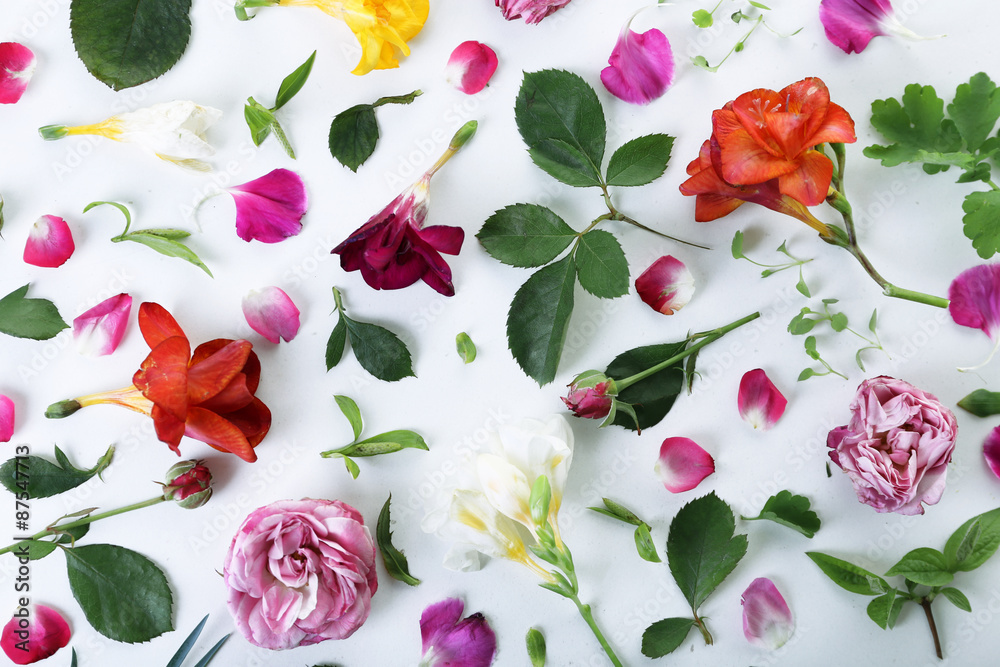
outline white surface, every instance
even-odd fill
[[[859,141],[848,149],[847,191],[860,217],[862,244],[883,275],[902,286],[944,295],[953,276],[980,261],[961,232],[961,199],[972,187],[907,166],[888,170],[860,153],[877,138],[868,121],[871,100],[900,94],[907,83],[933,84],[944,99],[978,70],[1000,78],[993,3],[900,2],[903,22],[921,34],[949,33],[945,39],[920,43],[877,37],[863,54],[847,56],[826,41],[813,2],[772,1],[774,29],[799,34],[783,40],[763,29],[715,75],[690,67],[685,57],[704,52],[714,63],[744,31],[723,19],[712,40],[687,22],[694,1],[641,14],[633,28],[664,28],[678,57],[678,81],[663,98],[643,108],[610,97],[598,79],[624,20],[648,0],[578,0],[536,26],[504,21],[490,0],[434,0],[429,21],[399,69],[352,76],[358,52],[347,28],[313,9],[270,8],[248,24],[235,21],[229,0],[195,1],[191,43],[179,64],[159,80],[117,94],[91,77],[71,49],[68,0],[2,1],[0,40],[25,42],[38,56],[37,72],[20,104],[0,107],[0,189],[6,201],[0,294],[31,281],[31,295],[52,298],[68,321],[98,300],[122,291],[169,308],[195,343],[219,336],[250,338],[264,365],[260,394],[275,418],[253,466],[185,438],[184,457],[207,457],[216,476],[216,495],[207,507],[191,512],[166,505],[97,523],[86,542],[113,542],[149,555],[165,569],[175,593],[175,631],[138,647],[115,643],[93,632],[69,591],[61,555],[32,565],[32,598],[60,609],[69,618],[81,665],[162,665],[205,613],[212,614],[197,653],[233,628],[218,570],[238,524],[255,507],[288,497],[338,498],[358,508],[372,527],[388,492],[393,493],[394,540],[424,584],[412,589],[383,573],[368,622],[351,639],[271,654],[233,636],[214,665],[294,667],[332,661],[349,667],[411,665],[420,660],[419,614],[426,605],[455,594],[488,617],[499,638],[498,665],[526,665],[523,636],[532,625],[545,632],[551,666],[609,664],[576,610],[515,564],[496,561],[474,575],[449,572],[439,565],[448,545],[418,528],[427,507],[496,422],[560,411],[564,387],[574,375],[637,345],[677,340],[760,309],[764,318],[705,350],[698,364],[703,378],[693,396],[682,396],[665,421],[641,435],[574,419],[577,450],[560,521],[578,564],[582,593],[625,663],[643,665],[639,637],[650,622],[687,612],[666,565],[640,561],[629,528],[583,509],[608,495],[650,521],[662,556],[670,519],[685,502],[714,490],[740,513],[755,514],[767,496],[784,487],[809,496],[824,525],[813,541],[769,522],[737,524],[751,542],[746,558],[703,607],[718,643],[706,648],[694,633],[665,665],[991,665],[1000,646],[998,561],[955,580],[974,605],[971,616],[940,600],[934,606],[948,660],[937,662],[922,613],[912,604],[889,633],[878,628],[864,614],[868,600],[835,587],[802,553],[825,551],[883,572],[912,547],[941,545],[969,516],[998,506],[998,481],[983,465],[980,445],[994,422],[956,412],[961,431],[944,499],[917,518],[880,514],[858,503],[845,475],[825,476],[825,433],[848,418],[848,402],[861,379],[884,373],[908,380],[951,405],[976,387],[1000,387],[999,361],[975,375],[954,370],[986,358],[990,342],[930,307],[886,299],[846,253],[825,245],[797,221],[751,206],[712,224],[693,223],[694,201],[677,193],[686,165],[709,134],[711,110],[755,87],[780,88],[805,76],[819,75],[856,121]],[[563,187],[531,164],[514,125],[513,103],[523,72],[555,67],[576,71],[596,88],[608,117],[608,152],[641,133],[664,132],[678,137],[666,176],[646,187],[616,191],[617,207],[642,222],[713,247],[711,253],[672,244],[632,228],[617,228],[635,276],[663,253],[685,260],[699,283],[692,303],[670,319],[651,311],[634,294],[604,302],[580,292],[557,381],[540,389],[517,368],[505,346],[505,317],[512,295],[530,274],[489,259],[473,236],[491,212],[516,201],[547,204],[579,230],[604,209],[597,191]],[[0,340],[0,391],[14,398],[18,412],[14,442],[51,457],[53,442],[87,466],[113,441],[119,450],[104,478],[56,498],[32,502],[32,528],[84,507],[112,508],[150,497],[175,456],[153,436],[151,420],[119,408],[97,405],[62,421],[47,421],[42,412],[54,400],[124,386],[147,352],[133,319],[124,343],[114,356],[87,360],[73,350],[69,330],[50,342]],[[479,135],[435,178],[428,224],[462,225],[468,237],[460,257],[450,259],[458,295],[446,300],[421,283],[399,292],[374,292],[327,253],[432,162],[454,130],[471,117],[480,120]],[[137,106],[187,98],[225,111],[209,138],[218,149],[213,175],[188,174],[129,146],[83,136],[43,143],[35,129],[49,123],[85,124]],[[279,166],[302,174],[311,200],[302,234],[277,245],[247,244],[235,237],[232,198],[222,195],[202,207],[199,234],[190,207],[218,186],[247,182]],[[331,285],[342,288],[350,314],[400,332],[414,354],[416,377],[387,385],[368,376],[350,354],[327,374],[324,345],[334,323]],[[854,367],[851,336],[819,335],[823,356],[848,376],[794,381],[809,359],[785,327],[794,311],[829,296],[861,327],[876,306],[881,316],[880,335],[890,355],[866,352],[867,374]],[[373,157],[354,175],[331,159],[325,142],[331,117],[351,105],[419,88],[426,93],[411,106],[378,109],[382,138]],[[355,398],[366,420],[366,434],[409,427],[425,435],[432,449],[362,461],[359,480],[317,452],[349,442],[351,430],[331,399],[338,392]],[[739,595],[759,575],[774,579],[798,621],[790,645],[773,655],[749,647],[741,633]],[[300,157],[290,161],[273,138],[254,149],[241,114],[248,95],[269,104],[277,85],[315,49],[319,51],[310,81],[279,117]],[[190,243],[217,276],[135,244],[111,244],[123,221],[111,207],[80,213],[94,199],[129,202],[137,228],[175,226],[195,230]],[[294,342],[272,346],[245,326],[239,301],[248,290],[268,285],[283,287],[302,310],[302,328]],[[651,472],[661,440],[676,435],[690,436],[716,457],[718,471],[694,491],[672,497]],[[787,412],[774,431],[753,433],[736,412],[736,390],[744,371],[762,366],[790,400]],[[487,91],[469,98],[443,82],[446,57],[465,39],[481,40],[496,49],[501,66]],[[20,261],[29,226],[43,213],[66,217],[78,242],[75,255],[59,269],[37,269]],[[797,256],[814,257],[805,274],[816,298],[808,302],[794,291],[792,271],[762,280],[756,268],[728,254],[734,230],[747,234],[747,254],[767,262],[783,238]],[[0,559],[0,612],[13,611],[13,558]],[[463,366],[453,347],[459,331],[467,331],[480,350],[475,364]],[[48,662],[68,665],[68,649]],[[723,18],[742,5],[724,2]]]

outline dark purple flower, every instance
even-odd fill
[[[423,653],[420,667],[490,667],[496,654],[496,637],[483,615],[477,612],[463,619],[464,604],[462,600],[455,598],[449,598],[425,608],[421,616],[420,623]]]

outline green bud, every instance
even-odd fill
[[[80,403],[74,399],[70,399],[57,402],[50,405],[45,412],[45,417],[51,419],[60,419],[68,416],[74,413],[82,407]]]
[[[68,127],[64,125],[48,125],[39,128],[39,133],[42,138],[46,140],[57,140],[65,137],[69,135]]]

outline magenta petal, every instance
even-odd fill
[[[983,447],[983,453],[987,463],[994,475],[1000,478],[1000,425],[991,431],[984,442]]]
[[[990,264],[973,267],[961,273],[949,286],[949,311],[955,323],[963,326],[980,329],[993,340],[1000,328],[1000,264]]]
[[[301,220],[307,209],[307,197],[302,180],[296,173],[286,169],[275,169],[266,175],[242,185],[228,189],[234,198],[237,209],[236,229],[239,237],[248,242],[253,239],[266,243],[276,243],[299,233],[302,227]]]
[[[883,25],[884,20],[894,14],[890,0],[821,0],[819,11],[820,19],[825,29],[827,39],[846,53],[861,53],[873,37],[886,34]]]
[[[754,369],[744,374],[740,384],[738,396],[738,407],[741,417],[755,429],[768,430],[773,427],[783,414],[787,404],[787,400],[770,380],[762,369]]]
[[[94,357],[112,354],[117,349],[124,335],[132,304],[132,299],[128,294],[122,293],[104,301],[75,318],[73,322],[73,335],[78,350],[81,354]]]
[[[53,268],[60,266],[68,260],[75,250],[75,246],[71,232],[65,220],[59,217],[45,214],[36,221],[29,232],[22,259],[27,263],[35,266]]]
[[[459,254],[464,240],[464,229],[457,227],[439,225],[422,228],[416,232],[423,241],[440,253],[455,255]]]
[[[622,31],[609,59],[609,65],[601,73],[601,79],[607,89],[615,96],[627,102],[635,104],[647,104],[663,95],[672,82],[674,75],[673,54],[668,40],[660,30],[652,29],[642,33],[631,31],[627,25]]]
[[[689,302],[695,290],[693,275],[680,260],[668,255],[658,259],[635,280],[635,287],[642,301],[655,310],[665,315],[671,315]]]
[[[571,0],[495,0],[496,7],[500,7],[505,19],[512,20],[523,17],[527,24],[536,24],[552,13],[568,4]]]
[[[423,652],[423,664],[433,667],[488,667],[492,664],[496,651],[496,637],[482,613],[476,613],[462,619],[464,604],[460,599],[449,598],[425,608],[421,616],[420,623]]]
[[[771,650],[776,650],[785,644],[792,636],[795,626],[791,612],[784,599],[771,580],[764,578],[757,578],[747,587],[742,596],[744,634],[751,645]]]
[[[693,489],[716,470],[713,458],[702,448],[692,440],[682,437],[665,438],[661,446],[658,460],[654,467],[666,489],[673,493],[679,493]]]
[[[257,290],[252,290],[242,299],[242,308],[246,319],[251,328],[271,342],[277,344],[282,339],[287,342],[293,339],[299,330],[300,322],[300,312],[285,292],[277,287],[272,286]]]
[[[0,104],[12,104],[17,102],[22,96],[35,69],[35,57],[32,51],[21,44],[14,42],[2,42],[0,46]]]
[[[0,635],[0,646],[6,655],[17,665],[31,664],[49,657],[68,644],[71,636],[70,628],[64,618],[56,611],[43,605],[36,604],[28,607],[19,607],[14,616],[4,627]],[[28,616],[17,616],[25,612]]]
[[[451,54],[446,69],[446,80],[464,93],[472,95],[479,92],[486,86],[496,70],[498,65],[498,60],[494,51],[488,46],[476,41],[466,41],[459,45]]]
[[[15,407],[13,401],[5,395],[0,394],[0,442],[9,442],[13,436],[15,413]]]

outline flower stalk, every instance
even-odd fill
[[[921,599],[919,603],[923,609],[927,620],[934,643],[936,655],[938,659],[943,659],[943,654],[941,644],[931,606],[932,597],[929,595]]]

